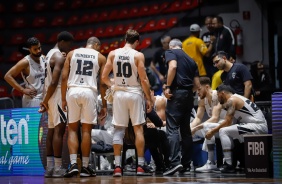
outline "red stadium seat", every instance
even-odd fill
[[[128,18],[129,14],[129,12],[128,8],[125,8],[121,10],[120,10],[119,14],[120,12],[119,18],[122,19]]]
[[[12,8],[13,12],[20,13],[28,11],[27,10],[27,5],[22,1],[16,3],[15,4]]]
[[[133,29],[134,28],[134,24],[132,23],[128,23],[130,24],[125,25],[124,30],[124,35],[125,33],[128,29]]]
[[[145,38],[145,39],[141,41],[141,43],[137,46],[136,50],[141,50],[150,46],[152,41],[152,39],[150,38]]]
[[[9,96],[7,86],[0,86],[0,97],[9,97],[10,95]]]
[[[89,23],[90,19],[90,16],[88,14],[84,14],[84,16],[83,14],[80,20],[81,25],[82,24],[86,24]]]
[[[120,15],[119,17],[120,13],[120,10],[114,9],[116,10],[112,10],[109,15],[107,20],[113,20],[120,19]]]
[[[47,23],[47,19],[44,17],[35,17],[35,18],[32,23],[32,27],[37,27],[37,28],[41,27],[45,27],[48,26]]]
[[[43,33],[38,33],[33,36],[35,37],[42,43],[46,42],[46,35]]]
[[[144,26],[144,22],[142,21],[140,22],[139,22],[135,25],[133,29],[138,31]]]
[[[164,12],[168,7],[169,6],[169,2],[163,2],[160,6],[159,10],[161,11],[159,12]]]
[[[11,27],[12,25],[12,28],[23,28],[27,26],[26,19],[22,17],[18,17],[14,19],[13,19],[12,23]]]
[[[181,9],[181,1],[179,0],[177,1],[175,1],[171,3],[171,5],[163,12],[172,13],[181,11],[180,7]]]
[[[64,19],[65,18],[61,16],[57,16],[56,18],[55,16],[51,22],[51,26],[63,26],[65,22]]]
[[[117,36],[118,35],[124,35],[126,31],[124,28],[126,27],[122,24],[118,24],[114,29],[113,35]]]
[[[104,36],[107,37],[115,36],[114,35],[114,27],[113,26],[109,26],[105,28]]]
[[[23,54],[17,51],[16,51],[12,52],[12,53],[9,58],[9,60],[8,58],[9,62],[17,62],[23,58],[25,56]]]
[[[183,0],[181,6],[181,8],[179,9],[184,10],[190,10],[195,8],[198,7],[199,3],[198,5],[199,2],[194,0]]]
[[[159,4],[154,4],[150,6],[149,9],[149,15],[154,15],[159,13],[160,11],[160,9]]]
[[[114,42],[110,43],[109,48],[109,52],[118,48],[119,48],[119,42],[117,41],[112,41]]]
[[[139,10],[139,16],[146,16],[150,14],[149,10],[150,10],[148,5],[146,5],[142,6]]]
[[[100,22],[105,21],[107,21],[109,16],[109,12],[107,11],[103,11],[103,13],[102,11],[98,17],[98,21]]]
[[[74,38],[75,36],[75,40],[77,41],[80,41],[85,40],[85,34],[84,30],[80,30],[76,32]]]
[[[32,8],[36,11],[41,12],[39,11],[44,11],[48,9],[48,5],[46,1],[36,1],[34,5],[34,8]]]
[[[91,37],[95,36],[95,30],[91,28],[85,31],[85,38],[87,39]]]
[[[103,54],[105,54],[109,53],[109,46],[107,42],[103,42],[105,43],[102,43],[100,52]]]
[[[89,18],[89,23],[98,22],[98,20],[99,14],[96,12],[95,12],[91,14]]]
[[[66,25],[70,26],[75,25],[76,25],[80,24],[79,17],[76,15],[72,15],[67,21]]]
[[[104,37],[105,37],[104,32],[104,28],[102,27],[98,27],[95,31],[95,36],[99,38]]]
[[[178,22],[177,17],[171,17],[167,22],[167,28],[169,28],[174,27],[177,23]]]
[[[166,19],[162,19],[158,20],[159,21],[155,24],[157,25],[150,30],[157,30],[155,31],[163,30],[167,28],[167,24]]]
[[[14,34],[16,35],[12,35],[10,40],[10,44],[14,45],[18,45],[24,43],[25,43],[26,39],[25,35],[23,34]]]
[[[48,40],[48,43],[52,43],[53,44],[57,42],[57,35],[60,33],[58,32],[53,32]]]
[[[58,1],[54,1],[53,10],[59,11],[65,9],[67,6],[67,4],[65,0],[56,0]]]
[[[139,30],[140,33],[145,32],[149,32],[153,30],[156,25],[156,24],[155,20],[152,20],[150,21],[143,27]]]
[[[71,7],[69,8],[73,9],[77,9],[81,7],[82,7],[83,3],[83,0],[73,0],[71,4]]]
[[[128,16],[128,18],[138,17],[139,15],[139,11],[137,7],[134,7],[130,9]]]

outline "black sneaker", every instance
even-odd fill
[[[71,165],[64,175],[64,177],[68,177],[66,178],[72,177],[78,174],[79,172],[77,163],[75,163]]]
[[[165,170],[161,167],[156,167],[155,174],[158,175],[162,175],[164,171]]]
[[[191,172],[191,168],[189,167],[183,167],[179,172],[180,175],[189,175]]]
[[[166,170],[163,174],[163,176],[172,175],[178,171],[182,170],[183,168],[184,167],[180,164],[179,164],[175,166],[172,166]]]
[[[86,168],[87,167],[83,167],[81,168],[80,177],[95,177],[96,175],[95,171],[89,166]]]
[[[152,176],[153,170],[152,168],[146,165],[140,166],[139,164],[136,170],[137,177],[138,176]]]
[[[236,172],[235,168],[231,165],[230,166],[227,162],[223,162],[225,163],[217,170],[221,172],[219,173],[235,173]]]

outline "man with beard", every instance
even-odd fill
[[[32,37],[27,40],[27,46],[30,54],[26,56],[22,59],[14,66],[7,72],[4,78],[14,89],[19,91],[23,94],[22,103],[22,107],[38,107],[43,97],[43,90],[45,74],[44,68],[44,58],[42,54],[41,45],[38,39],[34,37]],[[15,79],[20,73],[24,81],[25,85],[24,87],[19,84]]]
[[[217,88],[217,92],[218,100],[222,106],[222,109],[226,109],[226,114],[225,118],[223,122],[217,126],[209,130],[206,134],[206,139],[211,139],[218,132],[221,141],[224,157],[224,163],[222,167],[218,171],[222,173],[231,173],[235,172],[235,168],[232,165],[232,150],[234,146],[234,139],[238,139],[241,143],[245,141],[243,135],[250,134],[266,134],[268,131],[267,122],[261,110],[257,106],[256,104],[252,102],[248,99],[243,96],[237,94],[233,94],[233,90],[230,86],[222,84]],[[240,123],[232,125],[233,118],[240,120]]]
[[[65,127],[67,122],[67,118],[66,113],[64,113],[62,109],[61,92],[61,75],[65,60],[65,56],[71,49],[72,43],[74,39],[73,35],[67,31],[63,31],[57,35],[57,43],[54,48],[50,50],[47,54],[45,59],[46,63],[46,68],[45,89],[46,93],[43,100],[40,104],[39,112],[44,113],[42,112],[48,111],[48,130],[46,144],[47,165],[45,175],[45,177],[63,177],[65,171],[62,167],[62,158],[63,136],[65,131]]]

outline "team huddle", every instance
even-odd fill
[[[203,150],[208,151],[208,160],[204,166],[196,168],[195,172],[208,172],[212,171],[224,173],[234,173],[236,165],[232,162],[232,151],[235,139],[244,142],[244,134],[264,134],[268,132],[267,123],[263,114],[256,104],[249,99],[237,93],[231,86],[226,83],[219,85],[216,90],[211,90],[211,80],[207,77],[199,77],[197,64],[182,50],[182,42],[176,38],[169,41],[169,48],[165,53],[164,61],[167,67],[162,97],[152,95],[150,83],[145,70],[145,59],[144,54],[135,50],[139,43],[140,36],[137,31],[129,29],[126,33],[124,47],[111,51],[107,58],[99,52],[101,44],[98,38],[90,37],[87,41],[85,47],[71,50],[74,39],[72,34],[66,31],[59,33],[55,47],[48,52],[46,58],[42,57],[40,42],[34,37],[28,40],[30,55],[26,56],[7,72],[5,79],[11,86],[23,93],[23,107],[40,106],[39,112],[48,112],[48,131],[46,143],[47,163],[45,177],[72,177],[78,174],[82,177],[91,177],[96,176],[95,170],[89,165],[89,157],[91,149],[91,132],[94,125],[106,119],[108,112],[108,103],[112,103],[112,123],[114,127],[112,134],[112,142],[114,151],[115,165],[113,176],[120,177],[124,174],[121,162],[121,153],[126,129],[130,121],[134,130],[138,164],[136,168],[136,176],[149,176],[154,174],[172,175],[177,172],[184,175],[189,174],[191,167],[193,138],[198,137],[204,139]],[[68,128],[68,146],[70,157],[70,165],[68,169],[62,167],[62,147],[66,124]],[[219,139],[222,146],[223,162],[221,166],[216,166],[215,151],[215,139]],[[213,55],[213,64],[222,68],[228,59],[224,52],[220,52]],[[144,158],[144,154],[147,145],[157,166],[156,171],[149,167]],[[194,119],[190,118],[194,105],[194,92],[198,93],[198,108]],[[26,85],[19,85],[14,78],[21,73]],[[150,138],[153,139],[154,133],[150,133],[152,128],[161,139],[152,144]],[[106,90],[111,91],[113,101],[106,103]],[[77,161],[77,156],[80,151],[82,156],[82,166],[80,170]],[[98,98],[101,94],[101,108],[98,108]],[[210,118],[204,122],[202,120],[205,113]],[[81,130],[81,142],[77,132]],[[158,126],[167,128],[161,131]],[[159,126],[155,125],[160,121]]]

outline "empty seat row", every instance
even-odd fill
[[[113,1],[95,0],[73,0],[71,1],[63,0],[49,1],[51,2],[40,0],[42,1],[33,1],[28,2],[26,1],[19,1],[14,3],[8,4],[11,2],[5,3],[0,2],[0,13],[11,11],[14,13],[24,13],[30,11],[35,11],[39,12],[46,11],[55,10],[53,11],[70,10],[84,8],[93,8],[101,6],[115,5],[116,4],[132,2],[137,1],[135,0],[117,0]]]

